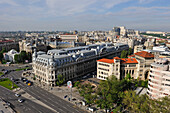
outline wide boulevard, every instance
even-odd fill
[[[38,86],[35,85],[29,86],[24,83],[20,81],[19,85],[18,83],[17,85],[26,92],[35,98],[42,102],[56,111],[56,112],[61,113],[83,113],[86,111],[82,110],[74,105],[62,99],[43,89]],[[9,78],[11,77],[15,79],[21,78],[21,75],[23,71],[13,71],[4,76],[7,76]],[[22,105],[29,103],[29,100],[26,100]],[[41,111],[44,113],[53,113],[51,112],[47,112],[44,110]],[[35,106],[31,104],[33,103],[31,103],[27,106]],[[2,68],[4,67],[0,67],[0,71]],[[38,106],[34,108],[39,108]],[[43,108],[42,105],[41,108]],[[24,111],[23,113],[25,113]]]

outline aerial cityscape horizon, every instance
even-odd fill
[[[99,30],[106,31],[110,29],[115,26],[125,26],[130,29],[134,29],[142,31],[162,31],[169,32],[170,26],[169,24],[170,20],[170,9],[169,7],[170,1],[164,0],[118,0],[120,1],[114,0],[82,0],[83,1],[75,0],[33,0],[24,1],[18,0],[1,0],[0,3],[1,10],[0,11],[0,31],[68,31],[72,30],[85,31],[92,31]]]
[[[170,113],[170,23],[170,0],[0,0],[0,112],[5,113]]]

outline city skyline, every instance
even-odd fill
[[[76,30],[80,31],[101,30],[109,30],[116,26],[125,26],[130,29],[144,30],[161,31],[170,31],[170,25],[168,24],[170,21],[170,10],[169,5],[170,1],[164,0],[118,0],[120,1],[112,0],[81,0],[83,1],[75,0],[31,0],[27,1],[17,0],[1,0],[0,3],[1,10],[0,11],[0,31],[16,31],[20,30],[23,31],[28,30],[32,31],[37,30],[41,31],[42,30],[49,31],[47,30],[57,31],[55,30],[61,31],[65,31]]]

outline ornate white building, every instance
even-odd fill
[[[11,62],[15,62],[14,56],[17,54],[19,54],[19,52],[15,51],[17,50],[12,49],[8,52],[3,54],[4,56],[4,58],[7,62],[9,60]]]
[[[127,50],[129,49],[128,45],[124,44],[117,44],[113,45],[112,43],[106,43],[102,44],[94,44],[86,46],[70,48],[63,49],[57,50],[58,49],[50,50],[47,53],[47,54],[44,52],[38,52],[34,51],[32,58],[33,62],[33,71],[36,76],[37,80],[43,84],[46,84],[50,86],[55,86],[58,79],[57,77],[60,73],[65,79],[65,81],[75,79],[73,78],[78,78],[91,72],[97,71],[96,70],[96,60],[101,59],[99,58],[109,57],[120,56],[122,50]]]

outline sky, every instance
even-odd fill
[[[165,31],[170,32],[170,0],[0,0],[0,31],[16,31],[20,30],[21,31],[68,31],[72,30],[85,31],[98,30],[102,30],[106,31],[111,29],[116,26],[124,26],[128,29],[134,29],[144,31],[148,30],[153,31]]]

